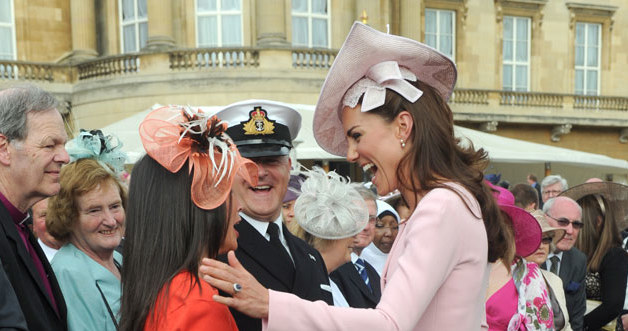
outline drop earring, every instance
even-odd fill
[[[406,145],[403,139],[400,139],[401,147],[404,148],[405,148]]]

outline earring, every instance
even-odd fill
[[[400,139],[401,147],[404,148],[405,148],[406,145],[403,139]]]

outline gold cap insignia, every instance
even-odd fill
[[[259,106],[255,106],[253,110],[249,114],[249,121],[243,124],[244,135],[260,135],[275,134],[274,130],[275,128],[273,122],[267,119],[267,112]]]

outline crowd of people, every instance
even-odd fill
[[[628,186],[596,179],[572,187],[559,175],[548,175],[539,182],[532,173],[513,186],[498,176],[482,173],[490,157],[484,150],[460,143],[453,133],[453,115],[447,103],[456,82],[456,67],[449,58],[416,41],[376,31],[366,25],[355,23],[327,75],[315,112],[314,135],[321,148],[361,166],[376,190],[320,168],[307,169],[293,163],[290,153],[302,123],[299,112],[287,104],[268,100],[248,100],[232,104],[211,115],[196,107],[170,105],[155,109],[142,121],[138,132],[147,154],[134,164],[130,177],[124,172],[126,160],[114,135],[85,129],[69,142],[54,96],[33,85],[14,86],[0,91],[0,329],[15,330],[605,330],[628,330],[628,239],[621,229],[628,225]]]

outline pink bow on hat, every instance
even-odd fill
[[[356,106],[360,97],[364,94],[361,106],[361,111],[364,112],[377,108],[383,105],[385,101],[386,89],[393,90],[410,102],[414,102],[420,98],[423,92],[408,82],[407,80],[416,81],[417,77],[412,72],[405,68],[399,66],[396,61],[385,61],[374,65],[368,70],[364,77],[355,83],[346,93],[343,99],[343,105],[348,106],[352,108]]]

